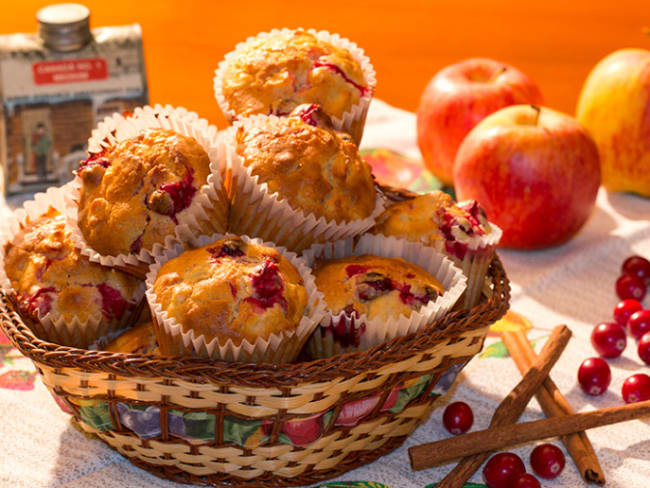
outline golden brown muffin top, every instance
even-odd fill
[[[51,208],[47,213],[32,222],[27,222],[23,230],[5,248],[5,271],[16,294],[21,312],[33,320],[37,320],[50,312],[56,317],[63,316],[67,322],[76,317],[83,321],[90,316],[101,313],[106,320],[120,320],[124,314],[133,310],[136,306],[135,297],[142,282],[136,278],[114,269],[107,268],[91,262],[74,247],[70,232],[66,229],[63,215]]]
[[[370,255],[364,255],[330,260],[317,260],[314,266],[314,272],[317,288],[324,294],[325,300],[332,314],[343,312],[350,316],[366,315],[370,319],[378,318],[385,320],[403,315],[409,317],[411,313],[436,298],[444,292],[443,286],[430,273],[416,265],[399,258],[388,258]]]
[[[353,106],[357,104],[363,96],[371,93],[361,67],[355,58],[346,50],[319,39],[311,33],[301,30],[293,32],[281,31],[249,42],[226,66],[222,82],[222,92],[231,109],[240,116],[259,114],[287,115],[299,104],[312,103],[321,105],[328,114],[339,118]]]
[[[82,162],[78,171],[82,184],[79,206],[79,226],[86,241],[94,250],[104,255],[137,253],[142,249],[151,249],[155,243],[163,243],[166,236],[172,235],[178,222],[177,215],[189,206],[200,187],[205,184],[210,173],[208,154],[196,140],[168,130],[156,129],[146,131],[134,137],[109,147],[102,152],[92,154],[86,161]]]
[[[244,165],[251,168],[252,175],[257,177],[260,184],[267,183],[270,193],[276,193],[294,209],[340,223],[367,218],[372,214],[376,204],[376,193],[370,167],[360,156],[356,146],[347,134],[312,125],[298,117],[276,118],[278,117],[261,118],[239,126],[236,136],[237,152],[242,157]]]
[[[467,241],[476,236],[482,236],[488,234],[491,229],[485,212],[476,201],[463,202],[459,205],[455,203],[451,196],[441,191],[434,191],[427,194],[420,195],[412,199],[399,202],[387,209],[377,218],[377,223],[370,231],[377,234],[391,235],[433,246],[437,241],[444,240],[447,253],[462,260],[468,250]]]
[[[253,243],[247,243],[237,237],[227,237],[201,248],[185,252],[167,262],[160,268],[153,285],[153,291],[162,309],[181,326],[184,332],[194,331],[196,337],[204,335],[208,344],[215,337],[222,346],[229,339],[238,346],[245,339],[253,344],[259,337],[265,340],[271,335],[296,330],[303,316],[307,305],[307,293],[300,275],[295,267],[275,249]]]
[[[154,327],[152,322],[145,322],[135,326],[121,334],[107,345],[104,349],[110,352],[130,353],[134,354],[153,355],[160,355]]]

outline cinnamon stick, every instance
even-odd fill
[[[564,350],[571,336],[571,332],[564,324],[554,328],[540,354],[532,366],[517,385],[495,410],[490,425],[492,427],[513,424],[525,409],[529,401],[540,386]],[[463,459],[441,482],[437,484],[437,488],[455,488],[464,484],[490,455],[489,451],[480,451]],[[409,448],[409,453],[412,469],[417,470],[428,468],[440,463],[437,452],[430,446],[435,445],[439,447],[439,443],[429,443]],[[453,437],[440,442],[454,441]]]
[[[590,429],[650,416],[650,400],[646,401],[569,415],[554,417],[511,425],[506,425],[491,427],[485,430],[473,432],[424,445],[429,453],[425,460],[424,451],[417,451],[411,460],[417,462],[419,467],[424,461],[426,468],[465,456],[471,456],[488,451],[500,450],[515,445],[553,437],[566,435]],[[445,486],[462,486],[458,484]],[[443,485],[437,484],[436,488]]]
[[[585,482],[605,485],[605,476],[588,436],[584,431],[564,436],[561,439]],[[541,389],[536,393],[536,397],[547,417],[554,417],[576,413],[550,377],[545,379]],[[523,330],[514,331],[508,331],[503,334],[503,340],[510,354],[522,375],[526,373],[536,356],[534,349],[528,340]]]

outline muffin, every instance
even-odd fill
[[[18,310],[41,338],[65,345],[84,348],[101,336],[106,335],[127,325],[137,318],[142,296],[142,281],[125,273],[90,262],[74,245],[62,214],[51,208],[45,214],[33,220],[28,219],[23,227],[4,248],[4,271],[13,291]]]
[[[454,305],[465,289],[466,280],[462,273],[442,254],[429,247],[402,239],[369,234],[365,234],[360,238],[313,245],[303,253],[305,260],[312,266],[318,291],[322,293],[326,304],[326,315],[308,342],[309,357],[318,358],[327,357],[344,352],[369,349],[391,339],[419,331],[447,313]]]
[[[116,352],[133,354],[152,355],[160,355],[154,328],[152,322],[143,322],[129,329],[111,341],[106,346],[98,348],[111,352]]]
[[[295,358],[306,337],[304,326],[313,305],[309,300],[303,276],[292,262],[277,249],[253,240],[230,236],[219,239],[199,248],[183,252],[179,248],[167,256],[178,255],[153,266],[147,277],[149,299],[162,353],[172,355],[187,353],[229,360],[243,360],[267,362],[289,362]],[[292,254],[295,263],[301,262]],[[302,273],[309,271],[304,265]]]
[[[349,41],[323,31],[282,29],[260,34],[237,46],[220,65],[215,77],[215,95],[227,119],[231,121],[258,114],[286,116],[301,104],[318,104],[336,122],[336,128],[350,133],[358,145],[361,138],[367,110],[375,85],[374,70],[362,50]]]
[[[456,204],[449,194],[439,191],[436,191],[399,202],[386,209],[377,219],[377,224],[370,232],[401,237],[430,246],[443,252],[459,265],[468,279],[468,287],[464,301],[464,306],[469,309],[480,300],[487,269],[501,235],[500,229],[489,222],[484,210],[476,201],[469,201]]]
[[[222,140],[230,156],[233,178],[230,230],[238,234],[257,235],[293,250],[299,251],[315,242],[346,237],[362,233],[374,224],[374,218],[383,208],[380,197],[376,192],[370,166],[363,161],[348,135],[328,128],[324,118],[317,109],[303,113],[299,111],[290,117],[256,116],[236,124]]]
[[[370,319],[386,320],[401,315],[409,317],[413,311],[442,295],[444,289],[435,277],[421,268],[400,258],[387,258],[369,255],[363,255],[331,260],[317,260],[314,266],[314,274],[317,287],[323,294],[329,310],[335,315],[344,312],[348,315],[358,317],[363,314]]]
[[[90,157],[80,163],[73,193],[69,200],[66,215],[76,243],[91,260],[132,272],[142,277],[153,257],[171,239],[175,238],[179,227],[188,225],[195,234],[208,234],[225,231],[227,223],[228,200],[222,188],[216,145],[216,129],[205,121],[182,109],[145,107],[137,110],[134,116],[125,119],[117,114],[101,123],[89,141]]]

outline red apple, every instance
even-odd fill
[[[448,185],[453,185],[453,165],[458,148],[465,137],[473,127],[488,115],[506,106],[518,104],[534,104],[539,105],[543,103],[541,92],[533,81],[517,69],[504,63],[484,58],[474,58],[446,67],[435,75],[424,90],[417,113],[417,122],[418,144],[427,168],[443,182]]]
[[[592,138],[574,118],[550,109],[527,105],[519,105],[502,109],[486,118],[471,131],[461,145],[455,162],[454,175],[458,200],[475,199],[484,207],[490,219],[504,231],[500,245],[510,248],[529,249],[549,247],[570,239],[583,225],[592,211],[600,182],[600,169],[598,151]]]

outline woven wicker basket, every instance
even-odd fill
[[[396,449],[416,427],[427,419],[438,396],[446,391],[458,372],[481,348],[490,324],[500,318],[508,309],[509,285],[500,261],[495,256],[489,272],[491,283],[480,303],[470,311],[452,312],[420,333],[390,341],[367,351],[347,354],[328,359],[287,365],[228,363],[197,358],[167,358],[68,348],[37,339],[21,319],[4,293],[0,297],[0,317],[2,328],[13,344],[35,363],[45,385],[70,408],[82,428],[96,435],[144,470],[173,481],[221,486],[256,487],[307,485],[328,479],[372,461]]]

